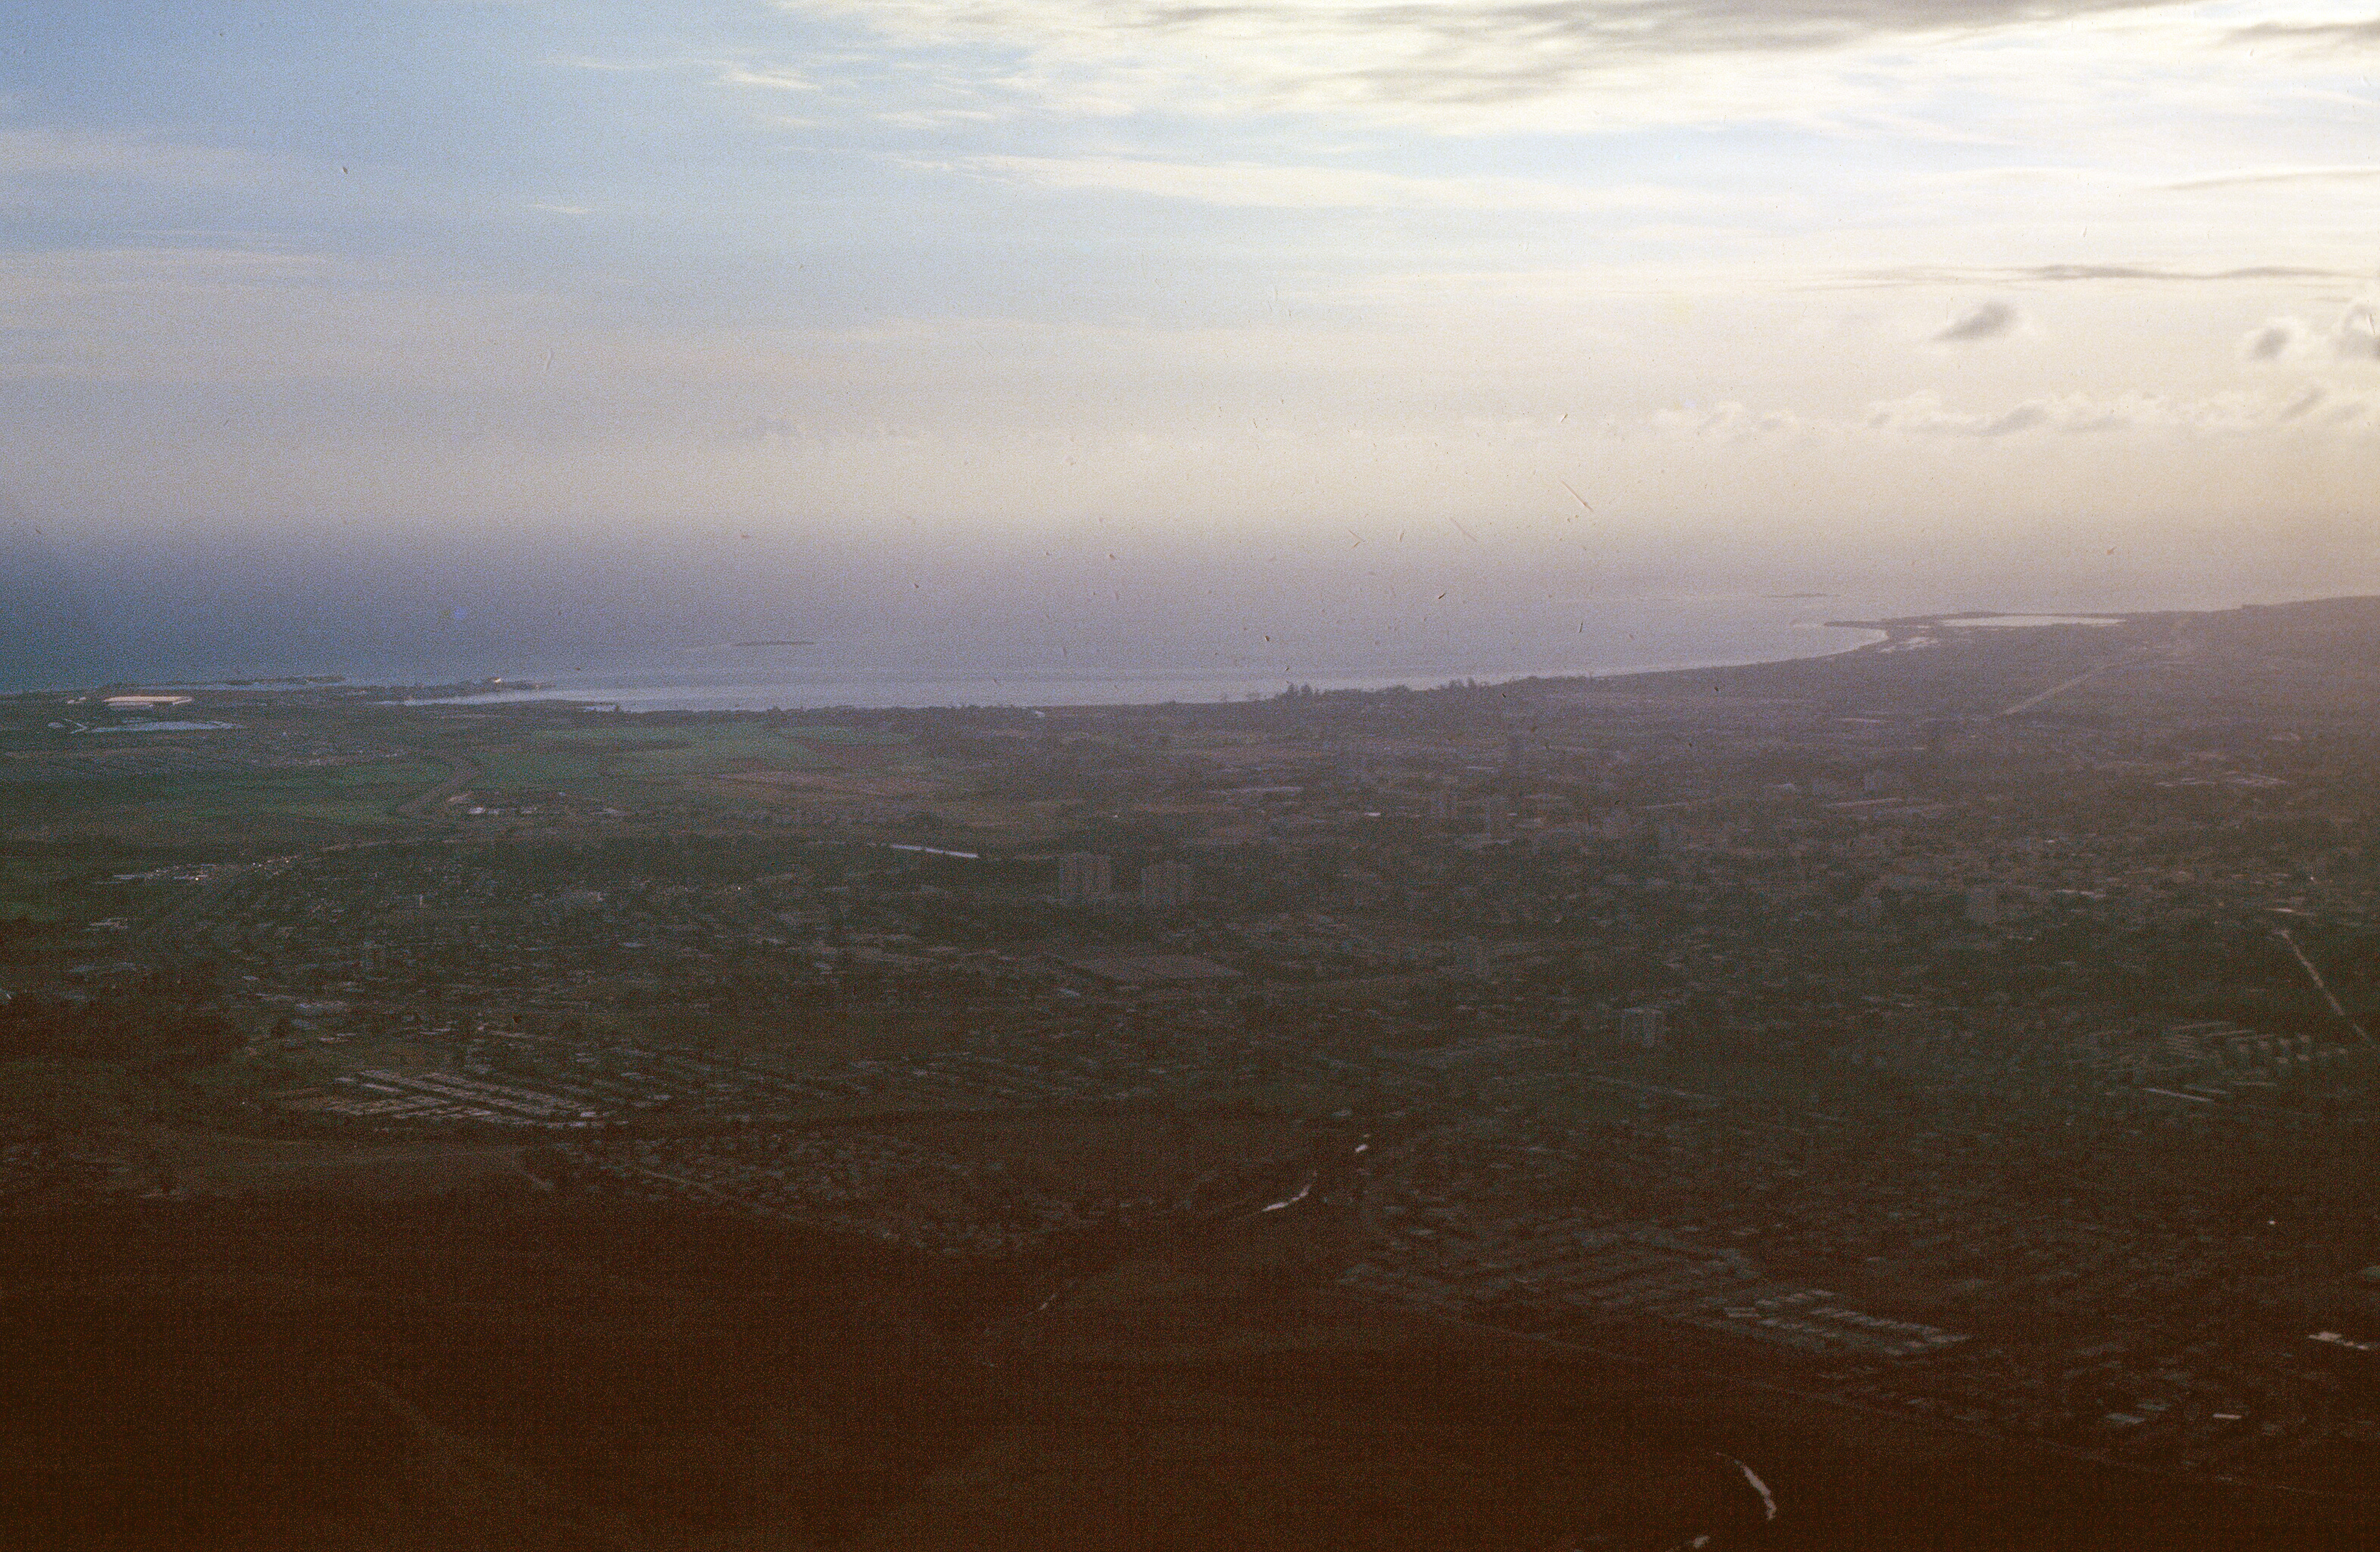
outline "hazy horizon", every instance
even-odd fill
[[[441,684],[500,675],[615,696],[670,685],[722,693],[668,704],[741,705],[754,697],[723,694],[737,685],[886,685],[883,698],[786,699],[783,704],[945,704],[891,688],[982,685],[1042,686],[1056,700],[1234,698],[1299,682],[1349,688],[1635,672],[1775,661],[1849,650],[1880,637],[1838,624],[1936,613],[2082,614],[2227,608],[2288,600],[1976,588],[1935,596],[1829,591],[1568,594],[1484,586],[1473,576],[1402,576],[1307,605],[1290,584],[1168,598],[1154,583],[1083,592],[1062,617],[1031,590],[981,584],[955,601],[944,593],[818,599],[762,586],[658,598],[612,576],[480,577],[464,601],[396,566],[298,577],[251,558],[250,565],[67,574],[55,563],[7,600],[12,630],[0,661],[0,693],[81,688],[103,683],[197,684],[319,673],[360,683]],[[1111,686],[1112,696],[1059,691],[1066,685]]]

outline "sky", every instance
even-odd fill
[[[2203,606],[2380,589],[2371,493],[2380,443],[2379,0],[2243,5],[2082,0],[960,0],[145,5],[0,3],[0,679],[55,676],[74,651],[132,676],[210,655],[304,665],[442,640],[464,658],[776,631],[1025,662],[1059,637],[1111,660],[1214,658],[1279,637],[1353,665],[1365,640],[1570,617],[1609,600],[1817,592],[1921,608]]]

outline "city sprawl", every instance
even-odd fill
[[[2185,1477],[2362,1493],[2380,1458],[2380,602],[2344,601],[2033,627],[1891,620],[1878,644],[1832,659],[1674,673],[1118,708],[636,713],[461,686],[130,685],[0,698],[0,1194],[20,1216],[91,1200],[499,1189],[620,1198],[851,1237],[962,1263],[1049,1267],[1016,1312],[981,1334],[983,1359],[1154,1341],[1111,1274],[1151,1244],[1203,1233],[1239,1287],[1321,1331],[1344,1309],[1668,1368],[1706,1382]]]

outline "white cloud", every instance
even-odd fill
[[[1920,119],[1944,101],[2030,98],[2099,113],[2117,82],[2128,101],[2246,99],[2222,7],[2171,0],[776,0],[785,11],[845,19],[970,77],[978,89],[1077,114],[1340,113],[1463,130],[1523,126],[1563,134],[1655,124],[1769,120],[1835,128],[1856,123],[1914,134],[1976,139],[1976,126]],[[2182,80],[2162,78],[2186,57]]]
[[[2331,335],[2334,352],[2339,359],[2364,362],[2380,361],[2380,311],[2375,311],[2374,302],[2356,301],[2342,316]]]
[[[852,15],[894,38],[918,42],[990,42],[1019,50],[1064,55],[1161,48],[1210,55],[1270,51],[1287,71],[1330,72],[1362,92],[1451,100],[1528,97],[1561,90],[1583,76],[1609,74],[1633,60],[1694,55],[1798,54],[1885,39],[1978,33],[2170,6],[2178,0],[1801,0],[1790,6],[1761,0],[1245,0],[1213,5],[1150,0],[778,0],[784,10]]]
[[[898,128],[934,131],[948,129],[953,127],[995,121],[1001,115],[989,110],[976,109],[943,108],[929,110],[907,110],[880,113],[873,115],[876,122]]]
[[[1756,439],[1796,438],[1839,444],[1845,437],[1877,436],[1993,440],[2037,433],[2055,435],[2173,431],[2211,433],[2268,431],[2301,420],[2350,427],[2370,420],[2374,406],[2368,399],[2313,389],[2284,400],[2228,393],[2187,399],[2135,392],[2106,395],[2080,394],[2030,397],[2002,407],[1969,410],[1948,406],[1939,392],[1925,390],[1870,404],[1856,418],[1809,418],[1782,410],[1758,411],[1738,402],[1665,408],[1633,422],[1612,423],[1621,435],[1638,429],[1661,435],[1742,442]]]
[[[1738,402],[1727,401],[1706,408],[1698,406],[1674,406],[1655,412],[1645,423],[1658,434],[1711,437],[1738,442],[1757,438],[1791,436],[1810,429],[1809,423],[1789,411],[1756,411]]]
[[[101,177],[122,178],[200,188],[216,188],[254,181],[267,166],[263,159],[241,151],[159,140],[143,136],[42,128],[0,130],[0,180],[12,181],[45,177]]]
[[[2277,316],[2248,332],[2240,341],[2240,356],[2252,363],[2301,364],[2329,362],[2364,363],[2380,361],[2380,318],[2372,303],[2360,301],[2350,305],[2326,332],[2294,315]]]
[[[2350,52],[2380,47],[2380,19],[2358,19],[2348,21],[2280,21],[2261,23],[2240,29],[2231,34],[2232,42],[2252,46],[2295,45],[2315,52]]]
[[[783,91],[809,91],[819,90],[818,86],[796,72],[782,68],[731,65],[722,69],[719,79],[724,84],[747,86]]]
[[[1974,269],[1930,266],[1865,272],[1849,278],[1852,285],[1880,287],[2084,283],[2269,283],[2278,281],[2336,281],[2354,278],[2345,271],[2293,265],[2256,265],[2211,270],[2139,263],[2055,263],[1996,269]]]
[[[2189,398],[2138,393],[2100,395],[2079,394],[2034,397],[2001,409],[1968,411],[1947,407],[1938,393],[1929,390],[1870,405],[1860,425],[1870,432],[1993,439],[2032,432],[2064,434],[2157,431],[2205,434],[2251,434],[2275,431],[2299,423],[2360,430],[2374,430],[2380,405],[2370,395],[2340,394],[2315,388],[2285,398],[2227,392]]]
[[[588,55],[564,55],[547,58],[543,63],[553,67],[580,69],[606,73],[639,73],[662,68],[660,65],[648,61],[624,60]]]
[[[2289,167],[2252,169],[2166,183],[2160,187],[2169,191],[2196,191],[2300,185],[2309,183],[2347,183],[2380,180],[2380,165],[2357,164],[2308,167]]]
[[[1653,187],[1590,188],[1552,181],[1503,176],[1429,177],[1323,166],[1287,166],[1241,163],[1208,164],[1110,156],[1051,158],[992,155],[945,163],[907,163],[911,166],[968,173],[1044,188],[1109,191],[1184,200],[1221,206],[1283,209],[1375,208],[1565,212],[1623,209],[1673,209],[1705,201],[1690,191]]]

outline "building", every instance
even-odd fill
[[[1102,855],[1071,852],[1059,857],[1059,903],[1069,906],[1102,903],[1112,898],[1112,869],[1111,858]]]
[[[1158,910],[1180,908],[1190,902],[1193,888],[1192,870],[1187,864],[1177,861],[1160,861],[1143,867],[1140,877],[1140,903],[1145,909]]]
[[[1652,1006],[1639,1006],[1623,1010],[1620,1016],[1620,1032],[1624,1042],[1646,1049],[1659,1049],[1666,1045],[1666,1015],[1664,1010]]]

